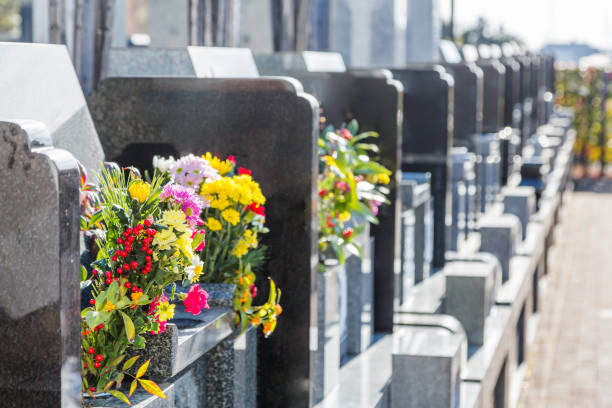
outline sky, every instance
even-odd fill
[[[455,15],[456,33],[475,24],[479,16],[485,17],[493,28],[503,25],[505,31],[519,36],[526,42],[529,48],[536,50],[547,43],[570,42],[583,42],[599,48],[612,49],[612,0],[455,0]],[[451,0],[438,0],[442,17],[446,22],[449,18]]]

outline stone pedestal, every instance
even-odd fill
[[[446,282],[445,312],[459,320],[466,332],[469,346],[479,346],[485,343],[485,324],[487,317],[494,302],[496,274],[495,265],[482,262],[455,261],[447,263],[444,270]]]
[[[510,260],[514,255],[521,236],[521,226],[520,221],[515,215],[507,214],[502,215],[488,215],[480,219],[479,224],[479,229],[481,236],[481,244],[480,251],[490,253],[497,257],[502,267],[502,282],[506,282],[510,276]]]
[[[535,189],[532,187],[507,187],[502,190],[502,192],[504,207],[504,212],[508,214],[512,214],[518,217],[521,223],[522,239],[526,239],[527,227],[531,217],[535,213],[536,201]]]
[[[464,333],[454,333],[443,327],[408,326],[398,329],[393,338],[393,345],[391,391],[391,407],[396,408],[413,407],[417,408],[446,407],[450,408],[455,407],[460,403],[461,375],[461,367],[466,354],[466,342]]]

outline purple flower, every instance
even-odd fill
[[[168,199],[173,203],[179,206],[181,210],[185,213],[188,223],[192,226],[198,225],[200,218],[200,214],[205,205],[205,204],[195,192],[192,188],[186,188],[178,184],[169,184],[164,187],[160,197],[163,200]]]
[[[206,179],[213,181],[220,178],[218,171],[211,166],[208,161],[200,157],[190,154],[180,158],[170,167],[169,172],[176,183],[189,188],[199,189],[202,182]]]

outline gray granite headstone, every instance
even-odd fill
[[[503,64],[496,60],[481,60],[476,63],[483,70],[483,88],[484,92],[483,101],[483,132],[487,133],[499,131],[503,127],[505,95],[505,69]]]
[[[321,73],[338,72],[346,72],[346,67],[342,55],[338,53],[328,52],[305,51],[300,53],[290,52],[282,52],[270,54],[256,54],[254,58],[259,69],[263,73],[267,75],[279,75],[290,73],[321,72]]]
[[[407,12],[406,35],[406,52],[405,61],[409,63],[426,63],[437,62],[439,59],[439,45],[442,30],[440,26],[441,22],[439,11],[439,0],[412,0],[408,2]]]
[[[253,78],[258,77],[258,71],[250,50],[245,48],[205,47],[190,46],[178,48],[112,48],[109,53],[109,65],[107,77],[189,77],[212,78]]]
[[[457,318],[465,329],[469,345],[479,346],[485,342],[485,323],[494,299],[495,292],[496,264],[480,262],[456,261],[445,264],[446,288],[445,313]]]
[[[497,257],[502,267],[502,282],[506,282],[510,277],[510,261],[514,254],[521,237],[521,224],[519,219],[515,215],[509,214],[501,215],[487,215],[481,218],[479,222],[479,229],[481,236],[481,244],[480,251],[491,253]]]
[[[504,213],[513,214],[517,216],[521,222],[522,232],[522,239],[525,239],[527,230],[527,226],[531,217],[535,212],[536,202],[536,195],[534,187],[521,186],[523,187],[505,187],[502,191],[504,207]]]
[[[314,98],[303,93],[298,81],[281,78],[227,79],[187,78],[110,78],[103,81],[88,102],[107,156],[122,165],[132,164],[142,169],[150,168],[153,154],[169,155],[201,154],[207,151],[215,152],[222,156],[234,155],[242,166],[252,170],[266,197],[267,225],[271,232],[265,236],[264,242],[268,247],[268,261],[265,270],[283,291],[281,302],[284,310],[274,335],[260,345],[260,396],[263,406],[269,400],[281,405],[306,405],[310,399],[313,360],[310,345],[310,335],[316,327],[317,306],[316,297],[317,232],[316,213],[316,143],[318,132],[318,106]],[[291,160],[278,160],[282,156]]]
[[[66,47],[60,45],[9,43],[0,43],[0,118],[11,119],[34,119],[44,123],[51,135],[53,146],[69,151],[89,170],[96,170],[105,156],[99,141],[71,60]]]
[[[412,407],[417,408],[443,407],[454,408],[460,403],[461,371],[466,353],[466,342],[464,333],[454,333],[443,327],[411,326],[405,326],[394,332],[393,345],[391,391],[391,408],[398,408]]]
[[[11,407],[37,406],[70,407],[80,406],[80,367],[79,214],[79,173],[76,159],[67,152],[44,144],[49,138],[42,123],[0,121],[0,236],[0,325],[2,332],[0,347],[2,354],[0,361],[0,390],[4,406]],[[22,96],[10,94],[17,100]]]

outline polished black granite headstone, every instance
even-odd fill
[[[71,59],[65,46],[61,45],[9,43],[0,43],[0,117],[16,119],[34,119],[44,123],[50,133],[54,147],[68,150],[89,170],[98,168],[104,156],[76,74]]]
[[[449,183],[449,155],[453,142],[454,80],[441,65],[416,65],[392,70],[393,76],[404,85],[402,160],[402,171],[411,172],[431,172],[431,192],[434,202],[434,235],[433,268],[439,268],[444,266],[446,250],[448,246],[445,237],[445,231],[451,220],[451,197]]]
[[[373,226],[372,231],[375,238],[374,255],[374,330],[379,331],[393,331],[393,298],[387,294],[393,293],[393,280],[396,261],[400,259],[400,205],[397,190],[397,176],[399,168],[401,147],[401,139],[399,118],[401,117],[401,85],[396,81],[392,80],[389,72],[385,70],[355,70],[348,72],[307,72],[286,68],[296,66],[295,61],[288,65],[274,63],[281,61],[291,61],[303,59],[303,55],[283,53],[280,61],[278,55],[260,55],[255,57],[261,74],[270,75],[288,75],[297,79],[303,84],[304,89],[320,101],[322,113],[328,123],[337,127],[354,117],[359,123],[361,131],[377,131],[380,136],[377,142],[380,149],[380,162],[395,174],[390,185],[391,191],[389,198],[390,204],[381,206],[378,216],[380,223]],[[329,63],[327,68],[339,70],[342,65]],[[315,64],[312,54],[307,60],[310,65],[321,66],[326,64]]]
[[[518,108],[520,113],[520,64],[513,58],[503,58],[499,60],[504,66],[506,71],[505,78],[504,97],[505,95],[503,125],[506,126],[519,128],[520,122],[520,118],[515,113]]]
[[[43,123],[30,121],[0,121],[0,237],[0,328],[2,332],[0,339],[0,383],[1,405],[5,407],[80,407],[80,363],[79,310],[80,303],[79,280],[79,174],[77,162],[69,152],[49,146],[40,146],[50,142],[50,135]]]
[[[455,82],[454,95],[454,131],[453,146],[466,147],[472,152],[476,152],[475,136],[482,133],[483,107],[483,70],[473,63],[447,64],[443,64],[453,77]]]
[[[503,127],[504,117],[505,89],[505,67],[497,60],[480,60],[476,63],[483,71],[483,84],[484,88],[483,107],[483,133],[497,132]]]
[[[131,164],[137,160],[150,164],[152,154],[201,154],[209,150],[222,156],[235,155],[240,165],[252,170],[266,197],[267,226],[271,232],[265,236],[264,242],[268,247],[268,260],[265,270],[283,290],[282,303],[284,310],[274,335],[260,344],[259,405],[264,406],[308,406],[310,400],[312,368],[310,337],[317,324],[316,280],[317,248],[316,194],[318,115],[318,106],[314,98],[304,94],[298,81],[283,78],[251,79],[154,78],[109,78],[102,82],[97,92],[89,98],[89,106],[107,156],[122,165]]]

